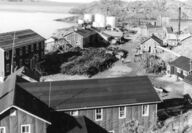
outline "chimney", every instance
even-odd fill
[[[178,21],[179,19],[178,26],[178,33],[180,36],[181,30],[181,7],[179,7],[179,16]]]

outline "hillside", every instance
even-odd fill
[[[181,6],[182,8],[182,18],[190,18],[192,15],[192,2],[188,1],[184,2],[181,2],[177,0],[158,0],[138,1],[126,2],[114,0],[102,0],[99,2],[94,2],[90,4],[84,5],[80,7],[71,9],[70,12],[71,13],[81,13],[79,14],[88,13],[104,13],[105,15],[109,14],[108,15],[120,16],[119,18],[122,20],[129,18],[148,18],[148,19],[152,18],[156,18],[156,17],[161,15],[164,16],[168,16],[172,18],[178,18],[178,7]]]

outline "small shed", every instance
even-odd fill
[[[163,46],[164,45],[163,40],[162,40],[156,36],[154,35],[152,35],[152,36],[143,42],[140,47],[143,52],[149,52],[150,54],[154,54],[158,53],[163,52],[162,50],[157,48],[157,46]]]
[[[172,75],[176,75],[177,77],[182,79],[188,76],[192,71],[192,60],[190,58],[183,56],[181,56],[179,57],[173,61],[168,64],[167,67],[167,73]]]

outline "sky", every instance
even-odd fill
[[[99,1],[97,0],[49,0],[49,1],[62,2],[69,2],[72,3],[70,2],[77,3],[86,3],[94,1]],[[123,0],[126,1],[136,1],[134,0]],[[179,0],[182,1],[187,1],[185,0]]]

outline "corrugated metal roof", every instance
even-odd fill
[[[175,60],[170,63],[170,65],[174,66],[181,69],[189,72],[190,70],[190,59],[186,57],[182,56],[179,57]]]
[[[57,110],[63,110],[78,108],[93,108],[101,106],[115,106],[125,104],[136,104],[153,102],[156,103],[160,101],[160,100],[151,83],[147,76],[143,76],[139,77],[121,77],[117,78],[95,79],[80,80],[68,81],[47,82],[37,83],[23,83],[18,85],[25,89],[38,98],[47,104],[49,104],[49,92],[50,94],[50,103],[51,107]],[[51,92],[48,91],[51,90]]]
[[[29,44],[41,41],[45,41],[45,38],[44,38],[35,32],[29,29],[25,29],[27,30],[13,31],[14,32],[1,33],[0,36],[0,47],[4,49],[8,49],[12,48],[13,41],[14,35],[15,32],[15,47],[18,47]]]

